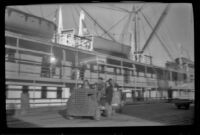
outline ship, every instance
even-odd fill
[[[82,84],[83,80],[88,80],[91,85],[95,84],[100,76],[105,81],[111,78],[118,84],[118,86],[126,96],[126,102],[132,102],[148,100],[163,100],[175,97],[179,91],[187,94],[190,99],[194,99],[194,83],[190,81],[190,87],[183,86],[188,82],[189,75],[193,73],[188,74],[188,65],[193,65],[192,63],[188,64],[185,62],[185,68],[181,68],[176,62],[168,62],[165,67],[160,67],[153,64],[152,61],[151,56],[142,56],[142,51],[137,49],[137,46],[131,46],[101,37],[88,34],[84,34],[82,21],[80,16],[80,29],[78,36],[73,28],[67,29],[63,29],[60,25],[41,17],[30,14],[8,6],[5,11],[5,74],[6,96],[6,109],[11,109],[14,105],[17,110],[21,107],[21,94],[23,90],[27,90],[29,94],[30,108],[53,106],[65,106],[70,96],[70,91],[74,88]],[[132,58],[128,55],[132,52],[132,48],[136,48]],[[144,57],[144,61],[140,60],[140,56]],[[80,15],[87,12],[83,10]],[[169,88],[171,91],[171,96],[169,96]],[[61,7],[58,11],[61,12]],[[189,66],[193,69],[195,67]],[[180,62],[179,58],[177,61]]]

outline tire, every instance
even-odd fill
[[[188,103],[186,106],[185,104],[185,109],[188,110],[189,110],[190,106]]]
[[[180,109],[181,109],[181,105],[177,105],[177,108]]]
[[[96,110],[94,118],[96,120],[100,120],[101,116],[101,112],[99,108],[97,109]]]
[[[107,104],[106,107],[105,113],[106,117],[110,117],[112,114],[112,107],[111,106]]]

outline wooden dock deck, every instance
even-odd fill
[[[57,107],[53,109],[49,108],[43,109],[38,109],[32,110],[26,115],[22,116],[18,115],[12,116],[7,116],[7,123],[8,127],[14,127],[18,128],[23,127],[21,128],[28,127],[116,127],[121,126],[119,127],[128,126],[154,126],[177,125],[186,125],[191,124],[193,123],[194,113],[194,106],[191,106],[190,110],[178,110],[173,104],[169,103],[157,103],[153,104],[147,104],[129,105],[125,106],[120,114],[118,113],[114,114],[111,118],[102,117],[100,121],[93,120],[92,118],[78,118],[71,120],[66,119],[64,115],[64,107]]]

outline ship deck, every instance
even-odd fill
[[[17,127],[15,128],[26,127],[116,127],[121,126],[119,127],[128,126],[154,126],[177,125],[188,125],[193,124],[194,112],[194,105],[191,105],[190,109],[188,110],[180,110],[175,107],[174,104],[170,103],[154,103],[150,104],[141,104],[127,105],[123,108],[122,113],[116,113],[111,117],[110,118],[102,117],[101,120],[97,121],[92,119],[93,118],[76,118],[72,120],[70,120],[66,119],[64,115],[65,111],[65,107],[44,108],[42,109],[33,109],[26,115],[22,115],[24,116],[19,115],[7,116],[7,123],[8,127]]]

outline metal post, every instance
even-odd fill
[[[97,73],[99,79],[99,68],[98,59],[98,55],[97,58]]]
[[[75,69],[76,73],[76,85],[75,85],[77,89],[78,87],[77,88],[78,79],[77,75],[78,71],[78,51],[77,47],[79,46],[76,46],[76,52],[75,61],[76,65],[75,63],[76,71]]]
[[[17,48],[16,53],[17,53],[17,57],[18,71],[18,76],[20,73],[20,62],[21,58],[20,60],[19,49],[18,51],[19,47],[19,38],[17,38],[17,45],[16,43]]]
[[[65,63],[66,59],[66,54],[64,48],[62,51],[63,56],[63,60]],[[61,63],[62,65],[61,65],[63,70],[62,71],[62,78],[63,80],[64,73],[65,72],[64,68],[65,67],[64,65],[63,67],[64,63]],[[64,71],[64,72],[63,72],[63,71]]]
[[[50,79],[52,76],[52,64],[50,62],[50,68],[49,66],[50,70]],[[51,56],[49,57],[52,57],[53,51],[53,46],[51,46]]]
[[[123,69],[123,64],[121,60],[120,61],[121,68],[121,72],[123,75],[123,71],[122,73]],[[122,89],[125,89],[124,88],[124,76],[122,75],[123,76],[123,77],[122,81],[123,79],[122,83],[123,81],[122,85]],[[124,90],[122,90],[122,91],[123,91]]]

